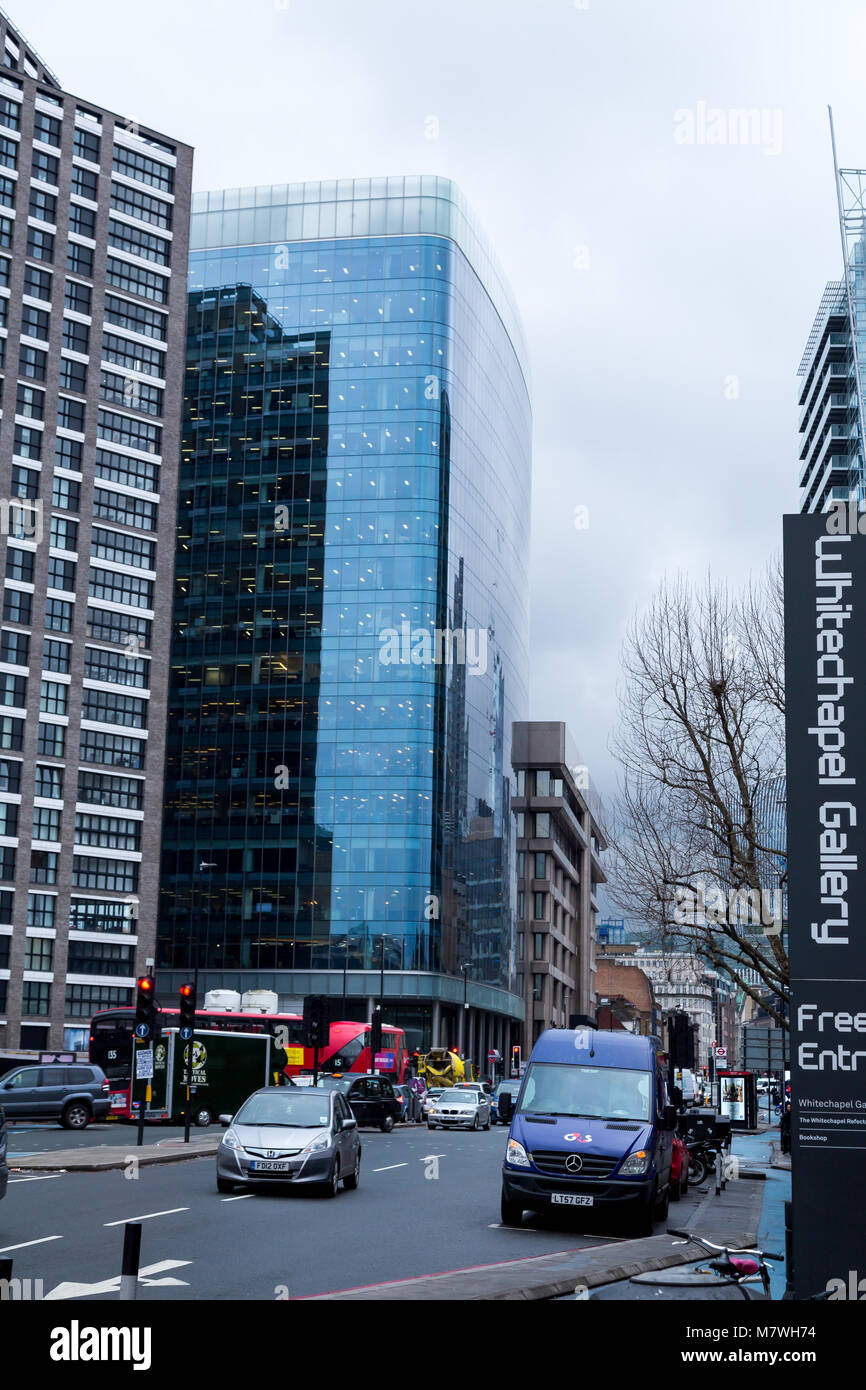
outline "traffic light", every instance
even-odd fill
[[[182,1039],[189,1040],[192,1036],[192,1032],[195,1026],[196,1004],[196,998],[194,986],[189,983],[181,984],[179,989],[180,1003],[180,1014],[179,1023]]]
[[[380,1008],[376,1007],[371,1021],[370,1030],[370,1045],[372,1057],[372,1064],[375,1068],[375,1057],[382,1049],[382,1021]]]
[[[144,976],[137,979],[137,993],[134,1032],[135,1038],[146,1044],[153,1043],[158,1012],[154,990],[154,982],[152,976]]]
[[[521,1048],[519,1044],[512,1045],[511,1065],[512,1073],[516,1075],[519,1074],[521,1059]]]
[[[302,1042],[305,1047],[321,1047],[327,1044],[329,1028],[329,997],[324,995],[310,995],[304,997],[302,1027]]]

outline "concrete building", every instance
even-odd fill
[[[101,1007],[131,1002],[135,977],[154,956],[178,452],[179,448],[192,150],[184,144],[68,93],[5,15],[0,13],[0,347],[2,355],[2,419],[0,423],[0,516],[4,557],[0,683],[0,1048],[86,1047],[89,1019]]]
[[[660,1018],[649,977],[638,965],[611,959],[599,953],[597,958],[596,981],[597,1021],[600,1029],[622,1029],[642,1035],[655,1035],[660,1025]]]
[[[520,1041],[526,1055],[544,1028],[568,1026],[570,1015],[596,1013],[595,959],[597,902],[596,886],[606,881],[600,855],[606,846],[599,801],[588,785],[588,777],[563,722],[517,722],[513,732],[513,763],[518,781],[513,807],[517,821],[517,970],[527,1013]]]

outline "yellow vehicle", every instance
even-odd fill
[[[461,1059],[456,1053],[445,1048],[432,1048],[429,1052],[419,1057],[418,1076],[425,1080],[428,1087],[450,1087],[461,1081],[473,1079],[471,1064]]]

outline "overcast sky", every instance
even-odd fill
[[[840,249],[826,107],[833,103],[841,164],[866,163],[865,9],[855,0],[724,0],[435,0],[154,0],[135,5],[107,0],[2,0],[65,87],[195,145],[195,188],[429,171],[456,179],[484,223],[512,285],[527,331],[534,385],[532,718],[565,719],[603,794],[612,791],[614,770],[608,752],[624,626],[665,573],[715,571],[739,583],[781,544],[781,512],[797,510],[796,370],[824,283],[840,275]],[[764,113],[757,139],[719,145],[717,112],[743,108]],[[588,507],[588,527],[575,528],[577,507]]]

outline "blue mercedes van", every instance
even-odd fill
[[[534,1046],[513,1113],[502,1174],[501,1220],[504,1225],[520,1225],[524,1210],[543,1212],[562,1206],[591,1208],[608,1213],[621,1212],[635,1234],[652,1234],[653,1221],[667,1217],[671,1161],[676,1111],[668,1102],[664,1062],[660,1040],[619,1031],[602,1031],[591,1028],[553,1029],[543,1033]]]

